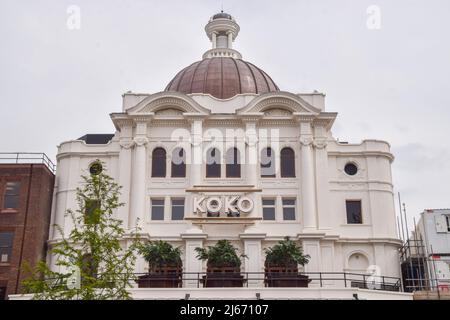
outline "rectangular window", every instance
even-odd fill
[[[283,211],[283,219],[286,220],[294,220],[296,219],[295,215],[296,207],[296,200],[294,199],[288,199],[284,198],[282,199]]]
[[[275,220],[275,199],[264,199],[262,200],[263,216],[263,220]]]
[[[6,287],[0,287],[0,300],[5,300],[6,298]]]
[[[151,219],[154,220],[164,220],[164,200],[160,199],[152,199],[151,202]]]
[[[446,216],[447,226],[447,231],[450,232],[450,215],[448,215]]]
[[[362,214],[361,201],[359,200],[347,200],[346,203],[347,223],[350,224],[362,224]]]
[[[172,199],[172,220],[183,220],[184,218],[184,210],[185,200],[183,199]]]
[[[85,209],[84,222],[87,224],[97,224],[100,222],[100,218],[101,212],[100,213],[101,208],[101,204],[100,200],[89,199],[85,201]]]
[[[6,182],[3,206],[4,209],[17,209],[18,207],[19,202],[20,182],[14,181],[16,182]]]
[[[11,257],[13,242],[14,233],[12,232],[0,232],[0,263],[8,263],[11,261]]]

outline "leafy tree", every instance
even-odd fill
[[[197,258],[204,261],[206,260],[208,267],[213,268],[230,267],[239,268],[241,265],[241,261],[240,257],[247,258],[247,256],[243,254],[239,256],[237,253],[237,249],[227,240],[218,240],[216,244],[207,248],[196,247],[195,250],[197,253]]]
[[[165,241],[160,240],[146,243],[139,248],[139,252],[149,264],[149,272],[152,273],[157,271],[164,267],[182,267],[181,252],[180,248],[175,248],[169,243]]]
[[[114,218],[114,211],[124,204],[119,202],[120,186],[109,176],[102,172],[96,172],[88,176],[82,176],[83,184],[76,191],[76,199],[78,206],[77,211],[67,210],[66,215],[70,216],[73,223],[73,228],[68,236],[65,236],[63,228],[58,225],[54,225],[61,237],[50,250],[56,265],[60,271],[51,270],[45,262],[41,261],[35,268],[26,267],[31,274],[29,278],[23,281],[24,292],[34,294],[34,299],[80,299],[84,300],[131,299],[130,293],[126,290],[131,286],[131,281],[135,279],[134,272],[137,251],[140,246],[137,229],[128,248],[122,248],[121,241],[125,235],[121,220]],[[74,288],[67,285],[67,280],[74,275],[69,271],[75,268],[79,270],[80,278],[79,285]]]
[[[271,248],[265,249],[266,257],[265,263],[266,267],[270,266],[287,267],[293,267],[297,268],[298,263],[303,266],[309,262],[310,256],[304,254],[302,249],[296,242],[287,237],[285,239],[279,242]]]

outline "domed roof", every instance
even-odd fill
[[[221,99],[226,99],[231,98],[238,94],[244,94],[248,93],[259,94],[276,91],[280,91],[278,87],[267,73],[252,64],[241,59],[236,59],[229,57],[212,57],[194,63],[180,71],[167,86],[165,91],[175,91],[187,94],[196,93],[201,93],[210,94],[215,97]]]
[[[232,20],[232,16],[230,14],[226,13],[225,14],[222,10],[220,13],[215,14],[212,18],[213,20],[221,18]]]

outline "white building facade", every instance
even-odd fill
[[[75,189],[81,182],[80,176],[89,172],[89,166],[98,159],[104,163],[104,170],[122,186],[121,201],[126,204],[118,210],[117,215],[131,232],[138,225],[144,238],[152,240],[165,240],[183,249],[183,272],[203,272],[207,266],[196,258],[194,248],[212,245],[219,239],[228,239],[247,257],[242,266],[242,272],[264,272],[264,249],[287,236],[297,240],[311,259],[304,272],[343,272],[366,273],[369,267],[375,265],[383,276],[400,277],[398,250],[401,243],[397,236],[391,168],[393,158],[387,141],[365,140],[358,144],[340,143],[332,134],[331,130],[338,113],[326,110],[324,94],[318,92],[299,94],[282,91],[264,71],[243,60],[239,52],[233,49],[233,43],[241,28],[229,14],[221,13],[211,18],[205,29],[213,48],[206,52],[201,60],[180,71],[163,92],[152,94],[124,93],[122,111],[110,114],[116,130],[113,136],[88,135],[80,139],[61,143],[58,148],[56,182],[52,220],[69,232],[72,220],[64,215],[67,209],[76,208]],[[139,259],[136,273],[147,272],[145,260]],[[58,241],[59,233],[52,229],[49,242]],[[256,281],[249,286],[259,286]]]

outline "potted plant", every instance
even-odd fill
[[[309,262],[310,256],[303,254],[302,248],[294,241],[290,240],[289,236],[274,246],[265,250],[266,255],[265,264],[265,281],[267,286],[272,287],[308,287],[308,283],[311,281],[307,275],[299,274],[298,265],[302,265],[303,266]]]
[[[179,248],[175,248],[169,243],[161,240],[146,243],[145,245],[141,245],[139,249],[140,255],[141,253],[149,265],[148,274],[141,276],[139,276],[137,280],[139,288],[159,287],[168,288],[175,288],[181,286],[182,276],[182,269],[181,252]]]
[[[202,281],[204,287],[242,287],[244,282],[244,278],[241,274],[240,270],[241,264],[241,259],[246,257],[244,254],[238,255],[237,250],[228,240],[219,240],[215,245],[207,248],[196,248],[197,258],[204,261],[207,261],[207,272]]]

